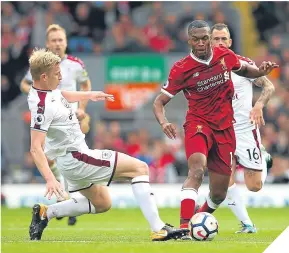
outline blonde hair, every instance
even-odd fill
[[[35,48],[32,53],[29,59],[30,70],[32,77],[33,80],[39,80],[41,75],[41,74],[50,72],[50,71],[53,67],[61,62],[61,58],[57,55],[50,51],[46,49],[41,49]]]
[[[46,31],[46,40],[48,37],[50,32],[58,31],[62,31],[65,35],[66,37],[66,32],[64,28],[57,24],[51,24],[53,25],[49,25]]]

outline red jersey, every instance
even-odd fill
[[[233,117],[232,100],[234,93],[234,88],[231,79],[231,70],[238,70],[241,68],[241,64],[234,52],[224,47],[214,47],[210,58],[206,61],[197,58],[192,54],[189,55],[175,63],[170,72],[168,80],[160,91],[170,97],[172,97],[182,90],[188,102],[189,109],[187,110],[186,122],[195,121],[195,122],[209,125],[212,129],[219,130],[223,130],[233,125]]]

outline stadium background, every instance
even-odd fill
[[[152,183],[182,183],[187,171],[182,135],[182,126],[186,110],[186,102],[182,95],[178,95],[168,106],[167,113],[169,119],[177,124],[180,131],[178,140],[172,141],[165,138],[152,113],[152,102],[160,87],[166,80],[169,69],[177,59],[187,54],[189,50],[186,41],[186,24],[195,19],[205,19],[210,25],[219,22],[228,24],[233,38],[233,50],[256,61],[257,65],[264,60],[271,60],[280,64],[280,68],[272,72],[270,77],[276,88],[275,94],[264,111],[266,126],[261,128],[262,142],[266,148],[273,156],[274,162],[267,179],[267,183],[282,183],[282,188],[276,188],[276,194],[283,192],[289,181],[289,50],[289,6],[288,2],[161,2],[99,2],[2,2],[1,15],[1,115],[1,170],[4,187],[3,201],[5,197],[5,185],[15,189],[44,183],[33,162],[29,153],[30,139],[26,95],[21,93],[20,82],[28,68],[28,58],[34,46],[43,47],[45,43],[45,31],[47,26],[54,23],[59,24],[66,29],[68,38],[68,53],[81,58],[85,64],[92,82],[92,90],[105,90],[115,94],[117,102],[113,104],[89,103],[87,110],[91,117],[91,128],[87,138],[90,148],[107,148],[121,151],[142,159],[150,165],[150,175]],[[238,183],[243,183],[242,172],[238,170],[237,179]],[[260,89],[255,87],[254,99],[260,95]],[[280,205],[289,205],[288,196]],[[27,205],[36,199],[31,197]]]

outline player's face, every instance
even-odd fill
[[[47,77],[46,81],[49,88],[49,89],[54,90],[56,89],[60,82],[62,78],[61,74],[60,65],[58,64],[54,66],[48,74],[47,72]]]
[[[224,28],[225,29],[219,30],[214,29],[211,35],[211,40],[212,46],[219,46],[221,45],[226,47],[229,48],[231,47],[232,41],[230,38],[230,35],[228,31]]]
[[[207,59],[210,55],[211,48],[210,41],[210,37],[209,28],[194,28],[189,36],[188,44],[191,46],[193,54],[197,57],[201,59]]]
[[[60,30],[56,30],[58,31],[51,31],[48,35],[46,43],[46,47],[54,53],[59,55],[62,59],[64,57],[67,46],[67,41],[66,36],[64,32]]]

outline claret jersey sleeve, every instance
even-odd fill
[[[181,67],[176,64],[172,67],[172,68],[169,74],[168,80],[166,82],[163,86],[161,90],[162,93],[172,98],[178,93],[185,88],[185,82],[184,84],[183,74],[181,70]]]
[[[53,120],[54,116],[54,111],[53,107],[50,103],[52,99],[49,95],[51,95],[47,92],[36,91],[32,88],[30,94],[29,92],[28,101],[29,107],[31,114],[31,120],[30,129],[38,131],[47,132]]]

